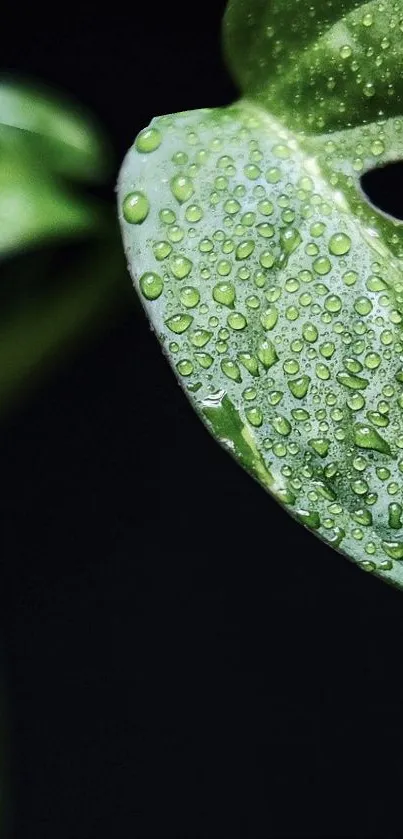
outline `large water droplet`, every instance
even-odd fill
[[[274,344],[270,341],[264,340],[259,343],[258,347],[257,352],[258,357],[264,367],[268,369],[278,361],[278,356]]]
[[[140,287],[144,297],[148,300],[155,300],[161,295],[164,286],[162,278],[157,274],[153,272],[145,272],[140,279]]]
[[[184,314],[180,313],[168,318],[165,322],[169,329],[176,334],[181,334],[186,331],[192,322],[194,318],[188,314]]]
[[[131,224],[142,224],[147,217],[150,209],[149,201],[144,193],[135,191],[125,196],[122,207],[123,215],[126,221]]]
[[[135,146],[138,152],[143,153],[150,153],[156,150],[160,146],[162,139],[160,131],[157,128],[149,127],[140,132],[135,141]]]
[[[171,181],[171,190],[174,196],[178,201],[180,203],[184,203],[191,198],[194,192],[194,187],[192,179],[186,176],[180,175],[176,175]]]
[[[361,448],[373,450],[390,455],[391,453],[389,444],[383,439],[375,428],[357,423],[353,428],[354,440],[355,445]]]

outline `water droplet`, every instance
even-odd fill
[[[389,445],[380,435],[376,429],[366,425],[356,424],[353,429],[354,441],[355,445],[361,448],[373,450],[389,455],[391,454]]]
[[[177,314],[164,321],[170,330],[176,334],[181,334],[186,331],[192,322],[193,321],[193,317],[187,314]]]
[[[173,243],[177,243],[181,241],[182,240],[184,236],[184,232],[179,226],[175,225],[171,225],[168,229],[167,233],[168,237]]]
[[[352,286],[356,283],[358,279],[358,273],[352,270],[349,270],[343,274],[343,282],[348,286]]]
[[[277,184],[281,179],[281,174],[280,170],[276,167],[272,167],[267,171],[265,176],[268,183],[273,184]]]
[[[381,140],[377,139],[376,139],[372,142],[371,147],[371,151],[374,156],[378,156],[382,154],[385,150],[385,148],[384,144]]]
[[[140,192],[130,192],[125,198],[122,205],[123,215],[126,221],[131,224],[142,224],[147,217],[150,209],[149,201],[144,193]]]
[[[319,515],[317,511],[311,511],[300,509],[296,511],[296,515],[300,522],[306,526],[312,529],[318,529],[320,526],[320,520]]]
[[[236,260],[242,260],[247,259],[253,252],[255,248],[255,244],[253,240],[247,240],[240,243],[236,250]]]
[[[285,359],[283,366],[284,371],[288,374],[293,375],[299,372],[299,364],[297,360],[293,358],[289,359]]]
[[[350,389],[354,390],[365,389],[368,385],[368,380],[361,377],[355,376],[342,372],[337,374],[337,381],[344,386]]]
[[[363,26],[368,27],[372,26],[373,22],[373,15],[371,12],[367,12],[363,15],[362,20],[362,22]]]
[[[263,340],[258,344],[257,354],[259,359],[264,367],[268,369],[278,361],[278,356],[275,348],[273,343],[267,340]]]
[[[155,258],[159,261],[161,261],[168,257],[172,251],[172,247],[170,243],[165,241],[161,241],[153,243],[153,250]]]
[[[299,230],[295,228],[289,228],[286,230],[280,232],[280,244],[283,252],[282,257],[282,262],[287,262],[290,255],[294,252],[301,242],[302,240]]]
[[[188,308],[192,308],[198,305],[200,301],[200,295],[197,289],[193,287],[189,286],[181,289],[180,296],[180,300],[183,305]]]
[[[348,45],[343,45],[339,50],[341,58],[344,59],[351,57],[352,53],[352,48]]]
[[[284,417],[279,415],[271,420],[271,423],[275,431],[276,431],[283,436],[288,436],[291,431],[291,425],[289,421]]]
[[[250,353],[240,353],[238,356],[238,360],[252,376],[258,376],[259,374],[258,360]]]
[[[319,256],[319,257],[315,259],[313,263],[313,267],[316,273],[322,276],[326,275],[330,272],[331,268],[331,264],[328,258],[323,256]]]
[[[260,427],[263,422],[263,416],[261,411],[257,408],[249,408],[245,410],[245,414],[249,423],[255,427]]]
[[[352,373],[356,373],[361,372],[363,368],[361,363],[356,358],[352,357],[350,358],[345,358],[344,361],[344,365],[349,372]]]
[[[383,415],[377,411],[368,411],[367,414],[368,419],[374,424],[379,427],[386,427],[389,425],[389,421],[388,417]]]
[[[227,320],[228,326],[232,329],[236,331],[240,331],[244,329],[247,325],[247,321],[245,317],[242,313],[238,312],[233,312],[229,314]]]
[[[196,329],[190,337],[190,340],[193,345],[198,348],[203,348],[210,340],[212,336],[212,332],[206,330],[200,329]]]
[[[309,440],[309,444],[320,457],[326,457],[329,449],[330,441],[325,438],[319,438],[315,439]]]
[[[178,372],[183,376],[188,376],[192,374],[194,369],[193,366],[192,362],[188,359],[183,359],[176,365]]]
[[[311,323],[306,323],[303,328],[302,333],[305,340],[310,343],[315,343],[318,338],[318,331],[315,325]]]
[[[195,357],[198,362],[203,369],[208,369],[210,368],[212,364],[214,359],[213,358],[210,354],[203,352],[195,352]]]
[[[201,253],[210,253],[214,250],[214,246],[213,242],[209,239],[207,238],[203,238],[205,239],[202,239],[199,245],[199,249]]]
[[[320,346],[319,350],[321,354],[324,358],[329,359],[333,356],[335,350],[335,346],[334,343],[330,342],[326,342]]]
[[[231,273],[232,265],[228,260],[220,260],[217,264],[217,273],[221,276],[227,276]]]
[[[244,173],[247,178],[251,180],[256,180],[261,175],[261,171],[258,166],[257,166],[253,164],[249,164],[244,167]]]
[[[176,175],[171,181],[171,190],[174,196],[179,203],[183,203],[190,199],[194,192],[194,188],[192,179],[186,176],[180,175]]]
[[[258,203],[257,208],[262,215],[267,216],[271,215],[273,213],[274,209],[273,203],[266,199],[264,199]]]
[[[238,213],[240,211],[241,207],[240,203],[235,199],[228,199],[224,205],[224,211],[230,215],[234,215]]]
[[[358,564],[360,568],[368,573],[370,573],[376,570],[376,566],[374,562],[370,560],[361,560]]]
[[[295,398],[301,399],[305,397],[308,391],[310,382],[310,376],[304,375],[295,380],[288,380],[288,386],[291,392]]]
[[[260,263],[263,268],[269,268],[273,267],[275,260],[274,254],[269,250],[265,250],[260,256]]]
[[[140,279],[140,286],[142,293],[147,300],[156,300],[162,293],[164,286],[162,278],[157,274],[153,272],[145,272]]]
[[[363,526],[371,526],[373,521],[372,513],[368,509],[364,508],[359,508],[351,513],[352,519],[359,524]]]
[[[322,380],[327,380],[329,379],[331,374],[329,369],[325,364],[321,363],[320,363],[316,365],[315,371],[318,378]]]
[[[196,223],[203,218],[203,212],[200,206],[192,204],[187,207],[186,211],[185,216],[188,222],[192,223]]]
[[[348,406],[351,410],[356,411],[361,410],[365,404],[365,400],[361,393],[356,392],[349,396],[346,401]]]
[[[270,392],[268,396],[268,400],[270,405],[275,406],[280,403],[282,399],[284,394],[280,391],[275,390]]]
[[[338,314],[342,307],[342,302],[339,296],[331,294],[327,297],[324,303],[325,309],[329,312],[333,314]]]
[[[351,247],[351,238],[346,234],[340,232],[335,234],[330,238],[329,245],[329,251],[334,255],[340,256],[348,253]]]
[[[382,548],[389,557],[394,560],[403,560],[403,542],[393,541],[382,541]]]
[[[293,409],[291,412],[294,419],[298,422],[303,422],[308,420],[309,418],[309,413],[304,409],[298,408],[300,409]]]
[[[246,401],[253,401],[257,398],[257,393],[256,389],[252,387],[249,387],[244,390],[242,395],[243,397]]]
[[[322,236],[326,228],[326,225],[322,222],[315,222],[315,223],[311,225],[310,231],[311,235],[315,237],[319,237]]]
[[[379,366],[381,362],[381,358],[378,353],[373,352],[369,352],[366,356],[364,360],[364,363],[367,368],[371,370],[375,369]]]
[[[239,383],[242,379],[240,369],[238,365],[234,362],[229,359],[222,359],[220,364],[222,372],[230,379]]]
[[[365,96],[368,98],[372,98],[375,94],[375,88],[372,82],[366,82],[363,88],[364,97]]]
[[[275,326],[278,320],[278,311],[275,306],[271,306],[265,310],[261,315],[260,320],[262,325],[264,329],[268,330],[272,330]]]
[[[186,257],[179,255],[172,257],[170,264],[171,270],[173,274],[176,279],[181,280],[187,277],[190,273],[194,264]]]
[[[158,129],[151,127],[140,132],[135,141],[135,147],[139,153],[150,153],[156,150],[161,145],[162,137]]]
[[[172,157],[172,162],[176,165],[185,165],[188,161],[188,155],[181,151],[177,151],[179,152],[174,153]]]
[[[223,305],[229,306],[233,306],[235,299],[235,290],[234,286],[230,283],[222,282],[213,287],[213,297],[215,301]]]
[[[372,310],[372,305],[371,301],[367,298],[363,296],[356,299],[354,306],[355,311],[362,316],[369,314]]]
[[[283,144],[278,144],[274,146],[273,145],[272,151],[274,155],[280,159],[284,160],[288,159],[291,155],[291,151],[289,147],[287,145]]]
[[[390,528],[395,529],[401,529],[403,525],[401,519],[403,511],[402,506],[399,504],[394,502],[389,504],[389,514],[388,523]]]
[[[260,298],[255,295],[251,295],[246,298],[245,302],[248,308],[255,310],[259,308],[260,308]]]

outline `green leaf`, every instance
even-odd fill
[[[353,0],[313,1],[308,4],[302,0],[230,0],[224,22],[224,40],[227,59],[233,74],[244,95],[254,100],[286,122],[289,128],[314,133],[354,126],[402,114],[403,72],[403,52],[401,48],[403,25],[403,4],[394,0],[374,0],[364,3]]]
[[[59,357],[61,348],[72,348],[78,344],[79,335],[96,323],[100,323],[117,308],[118,293],[125,300],[119,285],[122,275],[122,259],[118,250],[114,219],[99,200],[80,193],[76,185],[69,185],[68,180],[97,181],[105,176],[109,163],[109,153],[101,133],[91,118],[75,105],[48,93],[45,89],[2,80],[0,84],[0,244],[1,272],[0,295],[2,316],[0,326],[0,409],[1,415],[37,381],[39,375]],[[76,241],[89,239],[84,260],[80,248],[68,253],[55,272],[55,247],[72,238]]]
[[[2,142],[4,135],[0,127],[0,257],[47,240],[61,239],[67,236],[88,234],[100,221],[100,213],[94,203],[73,194],[44,168],[39,165],[31,149],[14,151],[12,144]]]
[[[99,132],[93,127],[90,119],[75,113],[75,109],[58,103],[41,92],[0,81],[0,257],[46,240],[86,234],[99,225],[102,215],[97,203],[92,199],[73,192],[66,182],[66,177],[94,180],[105,175],[108,156]]]
[[[45,160],[47,168],[57,172],[87,181],[97,181],[105,176],[110,163],[110,154],[108,146],[100,128],[93,117],[86,113],[80,104],[70,100],[60,93],[55,94],[45,86],[3,77],[0,81],[0,125],[18,130],[13,133],[13,142],[23,148],[27,140],[31,145],[35,142],[36,148]]]
[[[403,584],[403,260],[402,224],[371,207],[359,185],[362,171],[401,155],[398,89],[401,57],[398,10],[386,1],[375,4],[312,4],[292,3],[232,2],[226,17],[227,48],[249,98],[227,108],[189,112],[153,120],[128,153],[119,178],[119,214],[129,266],[137,290],[165,352],[188,398],[213,435],[300,523],[367,570],[402,588]],[[362,85],[339,72],[338,81],[346,112],[334,119],[334,91],[322,87],[331,57],[351,32],[363,82],[370,80],[363,72],[365,65],[380,86],[384,72],[396,87],[396,99],[388,97],[389,120],[383,120],[362,94]],[[387,26],[395,58],[377,62]],[[266,63],[265,38],[278,46]],[[369,54],[366,30],[372,29],[375,48]],[[343,60],[340,54],[332,65],[334,76]],[[324,119],[317,123],[317,108]]]

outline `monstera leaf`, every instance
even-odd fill
[[[403,587],[403,239],[401,223],[373,207],[361,189],[360,178],[364,172],[403,156],[403,1],[381,0],[364,4],[350,0],[310,0],[231,0],[224,20],[225,54],[244,97],[231,107],[159,117],[139,134],[123,165],[119,182],[119,210],[125,248],[135,285],[164,350],[186,394],[214,437],[300,522],[364,569]]]

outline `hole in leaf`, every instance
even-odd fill
[[[399,161],[380,167],[376,168],[364,174],[361,178],[361,186],[365,194],[369,200],[376,208],[389,215],[395,218],[403,221],[403,161]]]

